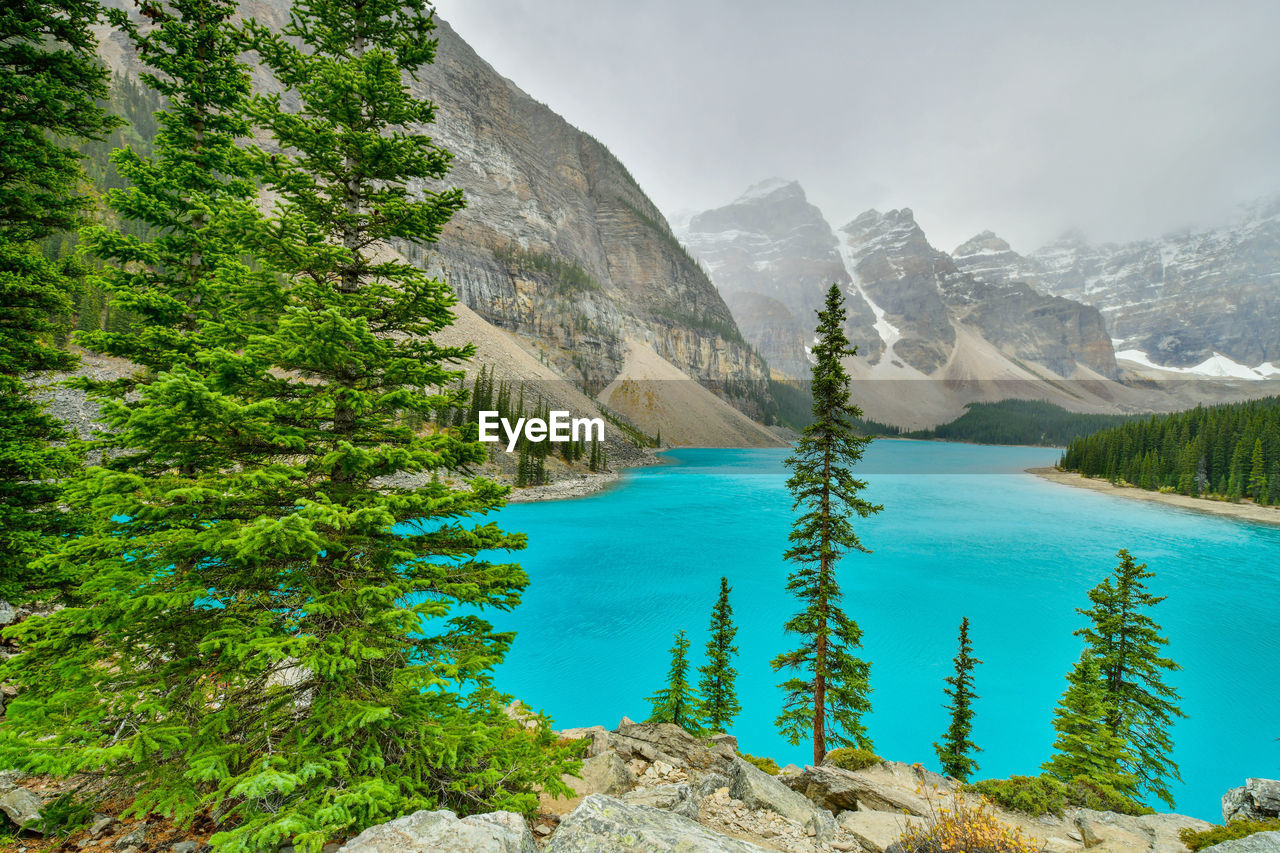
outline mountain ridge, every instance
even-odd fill
[[[460,299],[485,325],[471,324],[479,333],[510,336],[557,375],[593,398],[623,374],[633,341],[639,341],[683,376],[756,418],[770,407],[767,365],[747,344],[718,291],[674,237],[664,217],[627,170],[604,145],[525,93],[515,82],[497,73],[445,20],[436,18],[439,49],[435,63],[423,67],[410,87],[438,105],[429,133],[454,156],[453,169],[441,186],[422,185],[423,191],[460,187],[468,204],[446,227],[437,243],[424,247],[404,242],[394,247],[402,256],[447,279]],[[120,32],[100,26],[101,57],[116,74],[136,79],[142,68]],[[286,0],[248,0],[241,13],[273,27],[285,22]],[[673,431],[717,443],[698,421],[703,409],[723,415],[707,396],[687,393],[689,429]],[[749,443],[771,443],[744,418],[726,434]],[[255,84],[266,93],[280,89],[260,68],[254,70]],[[498,364],[499,379],[525,379],[515,364]]]

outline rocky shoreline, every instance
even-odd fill
[[[900,762],[877,761],[852,771],[831,764],[784,768],[774,776],[740,754],[731,735],[696,737],[671,724],[636,724],[625,718],[613,731],[597,726],[560,731],[561,739],[582,741],[585,755],[580,775],[563,777],[576,795],[568,797],[541,796],[536,820],[506,811],[460,817],[448,810],[423,810],[324,845],[325,853],[742,853],[904,853],[931,848],[919,839],[960,808],[983,810],[999,827],[1043,853],[1188,853],[1179,832],[1211,828],[1208,822],[1171,813],[1134,816],[1076,808],[1034,818],[984,803],[953,779]],[[212,824],[182,833],[171,825],[102,814],[85,830],[55,842],[57,849],[123,853],[207,853]],[[0,772],[0,810],[30,818],[54,795],[41,780]],[[1251,779],[1246,787],[1226,793],[1223,818],[1270,816],[1280,801],[1280,782]],[[1218,853],[1255,853],[1280,840],[1280,832],[1264,834],[1207,848]],[[28,837],[5,849],[52,850],[46,838]],[[518,719],[523,709],[514,705],[508,712]],[[294,853],[286,844],[279,853]]]
[[[622,480],[622,471],[631,468],[667,464],[656,455],[661,451],[653,449],[644,449],[636,456],[616,464],[608,471],[596,473],[584,473],[568,469],[547,484],[513,489],[507,499],[507,503],[518,503],[561,500],[583,497],[605,491],[617,485]]]
[[[1156,492],[1129,486],[1117,486],[1104,479],[1086,477],[1074,472],[1063,471],[1056,468],[1027,468],[1026,472],[1052,482],[1082,488],[1126,498],[1167,505],[1213,515],[1229,517],[1251,522],[1280,526],[1280,507],[1265,507],[1250,503],[1237,503]]]

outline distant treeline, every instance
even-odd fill
[[[931,429],[907,431],[895,426],[868,420],[861,421],[859,425],[864,434],[931,440],[946,440],[988,444],[1015,445],[1064,446],[1076,438],[1132,421],[1142,416],[1091,414],[1074,413],[1056,405],[1041,401],[1009,399],[993,403],[969,403],[964,414],[955,420]]]
[[[1071,441],[1060,463],[1064,469],[1146,489],[1236,500],[1248,497],[1263,505],[1280,504],[1280,396],[1261,400],[1197,408],[1176,414],[1152,416]]]

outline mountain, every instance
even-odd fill
[[[819,209],[808,202],[799,183],[776,178],[754,185],[729,205],[693,215],[679,233],[685,244],[707,269],[746,337],[768,361],[771,367],[794,377],[807,378],[810,369],[806,348],[815,323],[814,310],[822,305],[826,290],[835,282],[847,291],[852,283],[839,252],[837,240]],[[849,330],[863,357],[877,358],[884,348],[874,329],[875,318],[868,304],[858,296],[848,300]]]
[[[665,219],[624,167],[605,146],[529,96],[478,56],[447,22],[437,19],[438,55],[411,86],[438,105],[433,135],[455,158],[445,185],[462,188],[467,206],[447,226],[438,243],[425,249],[411,244],[397,247],[404,256],[446,276],[461,300],[482,322],[469,324],[479,334],[506,337],[575,388],[597,396],[628,376],[628,364],[662,362],[664,380],[653,389],[659,394],[682,381],[702,387],[678,392],[682,404],[673,408],[691,422],[688,431],[672,426],[664,436],[689,435],[694,442],[709,443],[773,443],[777,440],[744,417],[720,441],[699,424],[700,406],[716,413],[709,423],[726,418],[714,394],[757,417],[770,403],[767,366],[745,341],[718,290],[674,237]],[[136,77],[140,69],[124,36],[101,27],[102,57],[118,74]],[[270,26],[285,22],[286,0],[250,0],[241,11]],[[495,365],[500,378],[525,379],[515,367],[521,359]],[[606,395],[600,400],[643,425],[646,412],[632,412]],[[263,92],[278,91],[278,86],[258,69],[256,83]]]
[[[691,253],[706,267],[749,341],[779,370],[804,379],[809,374],[803,346],[812,334],[813,314],[832,281],[844,288],[849,315],[848,333],[860,350],[848,367],[860,384],[858,396],[869,416],[904,426],[928,426],[958,415],[966,402],[1030,396],[1095,410],[1112,409],[1116,401],[1087,389],[1064,389],[1063,379],[1106,382],[1116,376],[1115,358],[1101,314],[1095,308],[1044,293],[1013,276],[979,276],[930,244],[910,209],[865,212],[835,232],[796,182],[773,179],[753,186],[729,205],[692,215],[680,233]],[[972,246],[973,258],[1011,250],[996,243]]]
[[[490,323],[533,339],[561,374],[595,392],[612,381],[623,367],[631,340],[643,343],[688,375],[714,388],[765,378],[765,364],[747,347],[724,301],[698,265],[684,252],[661,214],[622,165],[601,143],[574,127],[494,71],[444,22],[440,22],[438,61],[421,73],[424,93],[438,104],[436,137],[457,159],[448,182],[463,189],[468,205],[450,225],[434,249],[460,298]]]
[[[1036,365],[1028,371],[1045,379],[1044,370],[1058,378],[1115,377],[1114,355],[1100,313],[1095,309],[1067,299],[1045,295],[1020,280],[980,278],[958,266],[951,256],[930,245],[909,208],[887,212],[867,211],[840,230],[859,287],[881,311],[900,336],[891,352],[925,375],[946,374],[954,366],[964,332],[974,333],[1017,366]]]
[[[956,264],[976,275],[993,279],[1016,277],[1054,294],[1096,306],[1102,313],[1120,356],[1129,365],[1209,375],[1234,375],[1245,379],[1275,374],[1280,363],[1280,196],[1246,205],[1233,222],[1212,229],[1174,233],[1161,238],[1124,243],[1091,244],[1080,232],[1070,232],[1028,256],[1020,256],[988,231],[955,250]]]

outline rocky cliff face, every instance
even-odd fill
[[[1199,364],[1218,352],[1243,365],[1254,367],[1266,362],[1280,365],[1280,198],[1272,198],[1246,207],[1234,223],[1210,230],[1180,233],[1159,239],[1122,244],[1093,245],[1074,232],[1030,255],[1036,277],[1049,292],[1098,306],[1120,350],[1142,350],[1156,364],[1183,367]]]
[[[439,48],[435,64],[423,68],[415,88],[439,106],[432,134],[455,158],[446,185],[463,188],[467,205],[428,251],[406,245],[398,248],[408,257],[445,274],[463,302],[492,325],[517,335],[555,372],[594,395],[621,371],[630,339],[643,342],[690,377],[719,393],[732,388],[736,402],[751,410],[750,393],[761,394],[767,368],[743,338],[718,291],[674,237],[666,221],[623,166],[600,142],[580,131],[496,72],[445,21],[437,19]],[[138,74],[138,66],[127,40],[105,27],[100,30],[103,57],[118,73]],[[271,26],[284,23],[288,0],[247,0],[241,12]],[[260,73],[259,87],[271,92],[275,85]]]
[[[798,182],[772,179],[753,186],[731,204],[694,215],[680,235],[692,254],[706,266],[747,339],[763,354],[772,367],[795,377],[807,378],[810,366],[804,350],[816,322],[814,310],[822,306],[826,291],[833,282],[848,291],[851,281],[838,250],[836,239],[819,209],[808,202]],[[874,316],[868,304],[854,292],[846,302],[849,336],[864,357],[875,360],[883,350],[883,343],[874,329]]]
[[[1082,368],[1105,377],[1115,377],[1114,354],[1099,311],[1064,298],[1048,296],[1024,280],[1032,266],[991,233],[981,235],[966,245],[955,259],[931,245],[909,209],[865,212],[835,233],[798,184],[774,179],[754,186],[732,204],[694,215],[681,233],[690,250],[707,268],[749,341],[776,367],[803,378],[808,372],[803,347],[812,334],[813,314],[832,281],[846,289],[850,339],[860,347],[857,361],[878,378],[952,378],[957,360],[964,361],[961,379],[985,379],[983,359],[1002,362],[987,365],[992,376],[1022,369],[1029,380],[1048,372],[1059,377],[1074,377]],[[956,359],[963,341],[979,340],[982,357],[966,352]]]
[[[932,375],[954,359],[958,328],[969,327],[1015,364],[1033,362],[1061,377],[1073,377],[1081,367],[1107,378],[1116,376],[1114,353],[1098,310],[1067,299],[1045,295],[1012,275],[991,275],[975,264],[981,276],[959,266],[951,256],[932,247],[909,209],[885,212],[867,211],[840,230],[856,282],[900,338],[893,344],[893,354],[921,372]],[[1008,250],[1002,241],[979,241],[976,258]]]
[[[961,246],[953,254],[958,274],[947,278],[950,302],[962,312],[962,318],[983,331],[988,339],[1010,354],[1023,353],[1062,376],[1071,376],[1079,364],[1101,375],[1114,378],[1117,370],[1114,353],[1102,314],[1095,308],[1063,297],[1046,295],[1034,286],[1033,265],[1013,252],[1007,243],[990,232],[984,232]]]
[[[463,188],[468,204],[445,231],[435,251],[460,299],[492,324],[531,338],[556,370],[594,393],[611,381],[621,369],[628,337],[641,340],[693,378],[713,388],[765,377],[765,366],[744,341],[727,306],[707,277],[676,241],[666,221],[623,166],[601,143],[575,128],[494,71],[444,22],[440,22],[438,62],[422,71],[422,91],[440,106],[435,127],[438,140],[456,156],[450,183]]]
[[[865,212],[839,230],[843,248],[857,287],[882,313],[897,339],[892,346],[890,354],[927,375],[946,364],[956,339],[941,285],[944,278],[954,272],[954,266],[928,244],[923,232],[915,222],[911,209],[882,212],[872,210]]]

